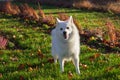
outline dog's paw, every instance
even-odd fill
[[[80,74],[80,71],[78,69],[77,74],[81,75]]]

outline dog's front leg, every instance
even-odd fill
[[[59,58],[60,67],[61,73],[64,72],[64,62],[63,58]]]
[[[75,66],[76,70],[77,73],[80,74],[79,65],[79,58],[80,57],[76,56],[73,58],[73,62]]]

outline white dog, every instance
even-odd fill
[[[56,64],[57,60],[58,59],[60,63],[61,72],[64,72],[64,62],[70,60],[72,60],[76,68],[76,72],[79,74],[80,74],[79,65],[79,58],[80,48],[80,44],[79,33],[73,21],[72,16],[70,16],[70,18],[68,20],[64,21],[62,21],[57,18],[56,28],[52,30],[52,55]]]

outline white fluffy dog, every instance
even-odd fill
[[[79,61],[80,45],[80,39],[78,30],[73,21],[73,19],[71,15],[70,18],[68,20],[64,21],[62,21],[57,18],[56,28],[52,30],[52,55],[56,64],[58,58],[58,60],[59,60],[61,72],[64,72],[64,62],[70,60],[72,60],[75,66],[76,70],[77,73],[80,74],[79,65]]]

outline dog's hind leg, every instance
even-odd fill
[[[58,57],[54,48],[53,46],[52,49],[52,55],[54,59],[54,62],[56,65]]]
[[[54,62],[56,65],[58,57],[56,56],[54,56]]]

